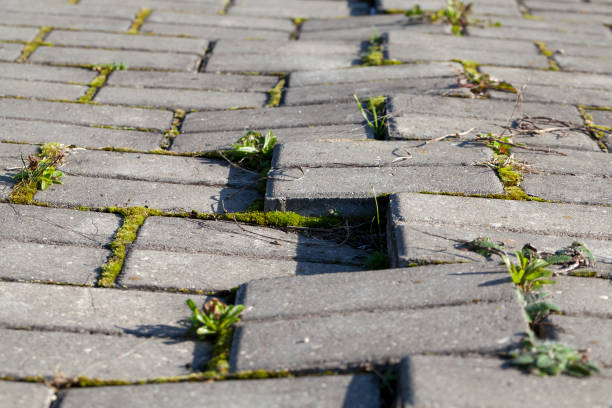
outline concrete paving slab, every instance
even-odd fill
[[[359,167],[335,168],[277,169],[268,174],[273,179],[268,182],[265,205],[266,210],[294,211],[304,215],[317,215],[326,214],[331,210],[339,211],[345,215],[356,215],[375,214],[374,190],[376,194],[399,192],[456,192],[466,194],[488,194],[503,193],[503,186],[494,172],[487,168],[472,166],[442,166],[431,167],[411,166],[409,167]]]
[[[12,119],[0,119],[0,140],[27,143],[39,143],[54,142],[88,148],[120,147],[141,150],[151,150],[159,148],[163,138],[162,132],[154,132],[119,130],[48,122]]]
[[[361,50],[361,41],[357,40],[352,42],[340,41],[291,41],[287,40],[251,41],[221,40],[216,43],[214,51],[214,55],[241,55],[249,54],[275,56],[319,56],[348,55],[354,58]]]
[[[3,227],[0,231],[0,238],[15,240],[23,242],[33,242],[45,244],[63,244],[79,246],[100,247],[105,246],[111,242],[116,231],[121,225],[121,217],[110,214],[21,205],[7,204],[0,204],[0,217],[3,221]]]
[[[274,76],[248,75],[223,75],[208,73],[156,72],[131,71],[118,71],[114,72],[108,77],[107,85],[114,86],[126,86],[150,88],[189,89],[246,92],[265,92],[273,88],[278,83],[278,77]]]
[[[514,111],[514,118],[519,118],[524,115],[535,116],[543,116],[582,124],[582,120],[574,106],[560,104],[524,103],[514,110],[515,101],[498,101],[478,99],[456,98],[444,98],[435,96],[399,95],[387,99],[387,112],[392,117],[402,116],[407,113],[422,113],[443,116],[455,116],[478,119],[508,121]]]
[[[587,58],[568,56],[555,56],[555,59],[558,63],[561,69],[568,71],[585,72],[589,73],[606,74],[612,73],[612,63],[610,59],[605,57],[595,58]]]
[[[403,407],[455,406],[460,407],[494,407],[502,405],[509,408],[532,407],[572,407],[585,404],[589,406],[607,406],[612,400],[612,394],[609,390],[612,380],[609,376],[581,379],[562,375],[554,378],[540,377],[533,375],[526,375],[514,368],[504,366],[504,361],[499,359],[469,358],[454,356],[412,356],[402,361],[400,375],[400,391]],[[523,391],[517,393],[517,388]],[[473,384],[480,384],[476,388]]]
[[[256,129],[302,127],[306,126],[352,124],[362,123],[363,119],[359,110],[355,103],[339,103],[337,104],[327,104],[297,107],[282,107],[271,109],[243,110],[222,112],[200,112],[187,114],[181,130],[185,133],[204,132],[227,130],[241,130],[246,131]]]
[[[111,336],[95,334],[23,330],[0,330],[3,340],[3,347],[0,351],[0,355],[4,363],[0,369],[0,375],[22,378],[36,376],[42,376],[50,379],[62,376],[70,378],[81,376],[93,379],[135,381],[189,374],[193,371],[191,367],[198,368],[205,365],[210,356],[211,348],[207,343],[183,339],[174,340],[155,338],[141,338],[133,336]]]
[[[151,33],[181,36],[187,36],[195,38],[202,38],[211,41],[225,39],[246,40],[244,41],[255,40],[288,39],[288,35],[286,32],[273,30],[264,30],[244,28],[204,26],[196,25],[176,24],[172,24],[145,22],[140,31],[144,33]]]
[[[490,28],[470,27],[469,31],[470,36],[479,37],[522,40],[529,41],[560,41],[575,44],[588,44],[597,38],[601,42],[606,43],[606,37],[609,35],[602,29],[599,35],[584,34],[579,32],[565,32],[561,30],[535,30],[523,28],[507,27],[503,27]]]
[[[496,265],[480,263],[472,264],[440,265],[355,273],[339,273],[317,276],[304,276],[254,281],[241,286],[237,296],[237,303],[247,305],[248,309],[243,316],[243,321],[274,319],[290,319],[312,314],[325,315],[344,312],[405,309],[416,309],[483,302],[513,301],[516,297],[516,292],[510,281],[506,270]],[[350,296],[338,296],[339,293],[350,293]]]
[[[7,408],[12,407],[21,407],[44,408],[49,407],[56,397],[52,389],[41,384],[37,384],[20,382],[2,381],[0,384],[0,398],[3,402],[3,406]]]
[[[290,87],[301,87],[313,85],[326,85],[338,83],[349,83],[414,78],[422,78],[452,76],[456,72],[462,70],[460,64],[451,62],[445,62],[441,63],[389,65],[385,66],[357,67],[349,69],[323,70],[303,71],[292,73],[289,78]]]
[[[287,105],[294,105],[318,103],[333,102],[348,102],[354,99],[355,94],[359,95],[362,101],[367,100],[366,98],[382,95],[388,96],[398,94],[415,94],[444,95],[457,89],[457,81],[456,77],[444,77],[442,78],[423,78],[403,80],[396,80],[319,86],[290,87],[285,94],[284,103]]]
[[[416,32],[404,29],[405,30],[396,30],[388,32],[388,45],[411,45],[415,49],[429,49],[432,57],[444,50],[475,50],[497,52],[502,50],[511,55],[522,52],[527,54],[536,55],[537,49],[532,44],[522,41],[503,39],[479,38],[474,38],[470,36],[454,36],[447,33],[446,35],[440,35]]]
[[[49,99],[76,100],[87,92],[88,87],[80,85],[63,84],[48,82],[11,79],[0,79],[0,96]]]
[[[105,7],[99,4],[91,4],[84,7],[74,7],[74,5],[65,2],[55,1],[57,2],[50,1],[44,9],[41,9],[41,2],[24,1],[18,2],[13,0],[3,1],[2,9],[16,12],[39,13],[42,11],[46,14],[51,15],[78,16],[101,17],[132,20],[139,10],[137,7],[126,7],[125,4],[121,7]]]
[[[368,14],[369,10],[366,4],[356,1],[352,1],[347,4],[343,2],[327,2],[323,8],[319,1],[303,0],[263,0],[254,5],[248,1],[237,0],[229,10],[229,15],[238,15],[258,17],[294,18],[296,16],[301,16],[304,18],[330,18],[347,17],[353,15],[359,15]]]
[[[284,259],[271,259],[233,255],[225,255],[210,253],[191,253],[135,249],[130,251],[119,281],[120,286],[128,288],[163,289],[183,289],[211,291],[227,291],[243,283],[261,279],[271,279],[280,277],[359,271],[363,268],[357,266],[300,261]]]
[[[58,282],[82,285],[93,285],[97,280],[101,267],[111,254],[110,250],[95,248],[22,242],[4,239],[0,239],[0,248],[4,254],[0,262],[0,278],[4,280]]]
[[[38,34],[39,30],[35,28],[23,27],[12,27],[2,26],[0,29],[0,39],[4,41],[20,41],[27,42],[33,40],[36,36]]]
[[[349,406],[357,408],[374,408],[380,405],[380,393],[377,379],[370,375],[362,375],[350,376],[340,375],[324,377],[320,376],[285,379],[277,379],[242,381],[223,381],[211,383],[189,383],[119,387],[99,387],[88,389],[73,389],[63,393],[60,408],[82,407],[93,400],[101,402],[100,408],[128,405],[135,408],[145,408],[154,405],[158,407],[175,407],[178,399],[183,405],[199,405],[204,394],[208,404],[234,408],[243,407],[248,402],[248,407],[259,408],[294,408],[306,406],[315,406],[323,408],[329,408],[341,406]]]
[[[582,89],[566,88],[559,88],[547,86],[530,85],[525,88],[523,95],[523,100],[527,102],[549,102],[565,104],[586,105],[593,105],[606,106],[612,104],[612,98],[609,90]],[[497,99],[516,100],[516,95],[505,92],[493,91],[489,94],[491,98]]]
[[[267,94],[263,93],[231,92],[225,92],[190,90],[158,89],[150,89],[107,86],[99,90],[94,99],[95,102],[107,104],[121,104],[158,107],[173,109],[180,108],[186,110],[216,110],[238,108],[257,108],[264,107],[268,98]],[[0,93],[2,83],[0,81]]]
[[[612,180],[607,176],[602,177],[583,175],[561,175],[527,174],[521,184],[522,189],[528,194],[548,200],[554,201],[585,204],[593,204],[608,205],[612,204]]]
[[[395,25],[387,26],[380,26],[373,24],[369,24],[365,23],[361,26],[354,28],[338,28],[342,26],[342,20],[335,29],[328,29],[320,31],[308,31],[300,33],[300,40],[332,40],[351,41],[358,37],[365,41],[370,37],[376,34],[377,29],[380,35],[404,27],[409,27],[410,30],[416,33],[445,34],[445,28],[441,25],[412,24],[406,19],[404,24],[400,24],[400,27]],[[331,19],[327,22],[332,23],[337,19]]]
[[[27,156],[39,153],[40,150],[38,146],[24,144],[4,143],[0,143],[0,158],[6,159],[8,158],[17,159],[21,159],[21,157],[27,160]],[[1,170],[5,170],[4,168]]]
[[[264,258],[270,260],[276,259],[293,260],[301,262],[319,262],[360,266],[368,255],[365,251],[332,242],[310,238],[291,232],[286,232],[276,229],[240,224],[233,222],[211,221],[158,217],[150,217],[144,223],[132,247],[136,249],[151,249],[170,251]]]
[[[107,106],[100,106],[85,104],[6,99],[0,99],[0,114],[1,118],[20,119],[36,119],[88,125],[92,124],[166,130],[170,127],[173,117],[173,113],[168,111],[148,109],[126,108]]]
[[[593,118],[593,122],[598,125],[612,127],[612,111],[600,110],[587,110],[587,114],[588,112]]]
[[[568,2],[560,2],[537,0],[539,1],[526,1],[525,5],[534,11],[544,10],[542,11],[563,11],[573,13],[578,13],[582,14],[584,13],[601,14],[612,14],[612,12],[608,5],[592,4],[588,3],[584,4]]]
[[[232,372],[256,369],[324,369],[354,367],[364,362],[373,363],[386,363],[398,360],[407,354],[466,352],[492,353],[509,347],[526,328],[519,302],[503,302],[465,305],[414,310],[372,311],[338,314],[321,317],[314,314],[297,319],[257,322],[245,322],[236,328],[230,363]]]
[[[267,129],[264,131],[272,131],[278,140],[277,143],[282,144],[309,141],[317,141],[335,139],[358,140],[373,139],[374,137],[369,127],[358,124],[352,125],[339,125]],[[220,131],[216,132],[190,133],[178,135],[173,141],[171,150],[179,152],[192,152],[205,151],[230,148],[240,137],[244,136],[244,131]]]
[[[224,161],[202,158],[180,157],[151,154],[109,152],[80,150],[71,150],[62,171],[69,175],[106,178],[112,178],[173,183],[240,187],[255,186],[258,179],[257,175],[232,167]]]
[[[195,25],[234,28],[244,28],[279,31],[286,33],[287,37],[295,28],[294,24],[288,20],[282,20],[271,18],[259,17],[257,18],[227,15],[221,18],[214,14],[209,15],[180,13],[167,11],[163,11],[155,9],[147,18],[147,22],[187,25]]]
[[[180,53],[191,53],[199,55],[204,55],[208,46],[208,41],[200,39],[177,38],[143,35],[99,33],[100,32],[67,31],[53,30],[44,40],[58,46],[85,47],[130,50],[151,51]]]
[[[574,175],[588,175],[605,177],[612,174],[612,163],[607,153],[599,151],[600,152],[572,151],[566,150],[560,151],[567,156],[556,154],[548,154],[540,152],[534,152],[517,149],[515,153],[516,159],[528,165],[528,172],[553,174]]]
[[[581,90],[590,89],[608,90],[612,89],[612,80],[609,76],[593,74],[580,74],[557,71],[548,71],[530,70],[518,68],[510,68],[489,66],[485,66],[480,69],[487,73],[492,77],[512,83],[516,88],[520,88],[524,85],[528,85],[525,91],[529,90],[531,85],[541,85],[558,87],[563,88],[566,92],[568,87],[577,88]]]
[[[93,29],[105,31],[127,31],[132,23],[129,19],[122,19],[98,17],[66,16],[45,14],[41,14],[25,12],[3,11],[0,17],[0,24],[9,25],[16,25],[37,27],[48,26],[59,28],[65,28],[90,30]]]
[[[557,341],[574,346],[578,349],[583,349],[588,350],[588,355],[590,360],[599,366],[612,367],[612,348],[608,341],[612,332],[612,324],[609,318],[603,319],[595,317],[577,316],[552,315],[548,317],[548,322],[543,329],[543,336],[552,341]]]
[[[7,78],[39,81],[62,82],[67,82],[84,84],[88,84],[98,75],[95,71],[85,69],[47,66],[31,64],[0,63],[0,77]]]
[[[4,43],[0,43],[0,61],[13,61],[17,59],[21,54],[23,48],[23,44]]]
[[[276,56],[272,59],[266,55],[262,55],[246,54],[239,57],[234,54],[218,55],[214,54],[206,65],[206,72],[261,72],[268,73],[298,71],[316,69],[333,69],[352,66],[361,64],[361,60],[352,55],[336,55],[323,57],[308,55],[280,55]]]
[[[612,214],[608,208],[595,206],[488,199],[434,195],[412,194],[407,193],[390,196],[391,225],[405,225],[415,222],[424,222],[434,225],[447,225],[451,227],[467,227],[482,226],[490,229],[510,232],[568,236],[608,240],[612,239],[607,227]]]
[[[167,0],[154,0],[153,4],[148,0],[106,0],[107,6],[119,7],[132,6],[141,8],[154,6],[155,9],[176,11],[204,13],[205,14],[216,14],[220,11],[225,3],[221,0],[181,1]],[[90,7],[100,5],[96,0],[82,0],[78,3],[82,6]]]
[[[612,302],[612,286],[608,280],[604,279],[575,277],[566,276],[555,277],[556,283],[554,286],[550,286],[546,289],[551,295],[548,299],[554,304],[560,307],[564,315],[577,316],[589,316],[603,318],[612,318],[612,312],[610,306]]]
[[[598,58],[609,54],[612,50],[612,46],[596,43],[582,44],[578,45],[552,41],[547,44],[548,48],[556,55],[563,56],[561,55],[576,57]],[[581,24],[572,23],[576,26]]]
[[[46,190],[37,192],[35,199],[42,202],[65,207],[84,206],[88,207],[131,206],[141,206],[168,211],[189,211],[193,210],[208,213],[223,213],[223,204],[226,211],[233,212],[244,211],[259,195],[255,189],[239,189],[228,187],[142,181],[74,176],[66,175],[63,179],[63,184],[50,187]]]
[[[137,69],[149,68],[182,71],[195,71],[200,61],[200,57],[196,55],[184,54],[175,54],[169,55],[168,53],[145,51],[136,51],[132,50],[128,51],[119,50],[115,51],[98,49],[59,47],[40,47],[30,56],[29,61],[40,63],[62,64],[73,65],[90,65],[103,64],[115,62],[123,62],[128,68]]]
[[[198,303],[204,299],[197,296],[171,293],[136,291],[128,292],[116,289],[106,289],[57,285],[47,285],[24,283],[0,282],[0,290],[4,305],[0,314],[0,326],[7,328],[31,328],[60,331],[122,335],[149,336],[181,339],[187,328],[181,320],[189,318],[190,312],[184,301],[191,297]]]

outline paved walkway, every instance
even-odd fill
[[[475,0],[467,36],[452,36],[447,24],[434,24],[398,12],[415,6],[415,0],[0,0],[0,407],[143,407],[208,405],[230,407],[476,407],[612,407],[612,159],[612,2],[608,0]],[[545,299],[561,310],[529,325],[525,305],[495,252],[474,251],[475,240],[488,237],[510,255],[529,244],[541,252],[570,254]],[[581,379],[566,375],[544,378],[509,367],[507,355],[529,336],[538,343],[555,340],[573,346],[599,368],[601,374]],[[231,339],[211,336],[207,341],[185,336],[189,297],[201,307],[209,294],[246,307]],[[249,130],[274,133],[278,138],[267,179],[228,162],[219,154]],[[61,164],[63,183],[28,191],[12,178],[49,141],[68,146]],[[387,120],[377,131],[367,125],[354,98],[355,92],[366,106],[369,97],[380,96],[374,109]],[[423,11],[443,8],[444,0],[418,1]],[[575,240],[589,248],[594,260],[576,248]],[[311,218],[291,217],[270,211],[294,212]]]

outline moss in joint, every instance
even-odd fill
[[[79,3],[81,1],[79,0],[68,0],[68,3],[71,4],[75,5]]]
[[[277,84],[271,90],[267,91],[268,97],[268,101],[265,107],[278,107],[280,104],[284,87],[286,82],[285,75],[280,76]]]
[[[542,55],[546,56],[549,64],[549,70],[554,71],[560,71],[560,69],[556,61],[554,60],[552,51],[548,48],[546,43],[541,41],[535,41],[535,45],[539,50]]]
[[[128,31],[128,33],[133,34],[134,34],[138,33],[141,27],[144,23],[147,17],[151,14],[152,10],[153,9],[147,8],[141,8],[137,14],[131,26]]]
[[[17,183],[13,189],[10,195],[9,199],[11,203],[16,204],[29,204],[33,202],[33,198],[37,191],[37,186],[35,181],[32,181],[28,183]]]
[[[124,217],[122,225],[117,232],[113,241],[108,247],[112,250],[112,254],[105,265],[103,265],[101,275],[96,286],[105,287],[113,287],[115,284],[115,280],[122,269],[126,253],[126,247],[134,241],[138,230],[143,224],[149,213],[147,209],[142,207],[132,207],[128,208],[110,207],[107,212],[120,214]]]
[[[175,109],[173,120],[170,128],[164,133],[164,137],[161,143],[159,151],[166,151],[170,146],[175,137],[180,134],[179,128],[186,115],[186,111],[182,109]]]
[[[26,61],[29,57],[38,47],[42,45],[47,45],[44,43],[44,39],[53,28],[54,27],[44,26],[39,29],[40,30],[36,37],[31,41],[25,44],[25,45],[20,56],[17,60],[17,62],[22,63]]]
[[[591,135],[595,140],[602,151],[607,152],[609,151],[608,146],[604,142],[605,136],[605,132],[612,132],[612,128],[610,128],[605,126],[595,125],[593,116],[586,110],[608,110],[611,108],[603,107],[593,108],[582,105],[578,105],[578,110],[588,130]]]

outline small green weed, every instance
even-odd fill
[[[599,374],[599,370],[593,363],[589,362],[587,356],[570,346],[564,344],[544,342],[536,345],[534,342],[528,339],[524,339],[520,345],[520,349],[511,353],[512,359],[509,363],[531,372],[535,370],[540,376],[554,376],[563,373],[577,377],[585,377],[595,374]]]
[[[394,65],[402,64],[401,62],[396,60],[384,59],[383,48],[383,39],[378,32],[378,30],[376,30],[373,36],[369,37],[369,45],[366,51],[361,54],[362,66],[371,66]]]
[[[195,303],[190,298],[186,302],[192,311],[191,324],[189,331],[204,339],[210,335],[216,335],[221,333],[228,329],[235,323],[240,321],[239,315],[244,309],[245,305],[228,305],[216,298],[213,298],[204,303],[203,310],[199,310]]]
[[[273,149],[277,142],[277,138],[272,132],[268,131],[265,136],[256,131],[249,131],[234,144],[232,149],[228,150],[226,154],[230,160],[251,170],[256,171],[262,171],[270,167]]]
[[[475,239],[466,243],[465,245],[468,249],[486,257],[490,257],[492,254],[496,254],[500,256],[505,255],[503,248],[503,243],[494,242],[491,238],[487,237],[479,237]]]
[[[389,257],[387,254],[380,252],[374,252],[367,257],[364,263],[364,267],[368,270],[377,270],[386,269],[390,268],[390,262]]]
[[[535,290],[539,290],[544,284],[554,284],[556,281],[549,279],[545,279],[552,276],[552,271],[545,268],[550,264],[543,260],[536,258],[531,260],[521,252],[517,250],[516,255],[519,262],[518,265],[512,263],[506,255],[502,255],[501,257],[507,268],[511,276],[513,283],[525,293]]]
[[[435,24],[443,22],[449,25],[453,34],[460,36],[465,34],[468,25],[470,24],[469,17],[472,11],[472,3],[465,4],[464,2],[457,0],[447,0],[447,6],[436,11],[430,12],[423,11],[418,4],[406,12],[406,16],[414,18],[421,18],[426,19]]]
[[[373,132],[376,139],[383,140],[385,137],[387,122],[383,110],[384,102],[385,102],[384,98],[369,98],[368,103],[368,110],[372,116],[372,121],[369,117],[361,102],[356,94],[353,95],[358,105],[362,115]]]
[[[94,70],[100,72],[104,72],[106,71],[108,73],[119,70],[126,70],[127,66],[122,62],[112,62],[114,63],[109,63],[105,64],[97,65],[92,66],[92,70]]]
[[[37,189],[44,190],[54,184],[62,184],[61,179],[65,174],[54,167],[57,165],[61,165],[65,157],[65,146],[55,143],[48,143],[41,148],[41,152],[38,156],[28,155],[28,164],[22,159],[23,166],[22,171],[13,176],[14,180],[23,185],[35,184]]]

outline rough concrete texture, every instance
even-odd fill
[[[467,358],[448,356],[412,356],[402,361],[400,376],[400,389],[403,407],[453,406],[458,407],[492,407],[501,406],[517,408],[526,406],[551,407],[572,407],[584,405],[593,406],[608,406],[612,401],[610,387],[612,380],[609,376],[582,379],[565,376],[550,378],[526,375],[515,369],[506,366],[501,359]]]
[[[584,204],[599,204],[608,205],[612,204],[612,197],[611,193],[612,181],[609,177],[593,177],[582,175],[573,176],[571,175],[546,175],[537,174],[533,175],[526,175],[521,185],[524,191],[528,194],[548,200],[570,202]],[[589,193],[582,193],[586,187]],[[558,191],[560,186],[563,191]],[[556,186],[556,189],[551,187]]]
[[[152,404],[158,407],[174,407],[177,403],[193,405],[201,404],[203,394],[207,403],[231,408],[246,406],[257,408],[276,408],[312,406],[333,408],[340,406],[349,406],[357,408],[374,408],[379,406],[380,402],[378,381],[373,375],[357,375],[355,376],[336,376],[304,378],[243,381],[229,381],[209,383],[190,383],[118,387],[102,387],[84,390],[74,389],[62,394],[61,408],[81,407],[93,400],[100,401],[99,407],[114,407],[118,405],[128,405],[132,407],[148,407]]]
[[[41,384],[36,384],[17,382],[2,381],[0,384],[0,398],[3,407],[20,407],[47,408],[56,399],[52,389]]]
[[[57,82],[67,82],[88,84],[96,77],[97,73],[92,70],[76,68],[60,67],[45,66],[25,64],[7,63],[1,63],[0,66],[1,67],[0,76],[4,78]]]
[[[11,79],[0,79],[0,96],[15,96],[48,99],[52,99],[75,100],[84,95],[88,88],[84,86],[44,82],[27,81]]]
[[[612,288],[610,284],[606,279],[567,277],[564,276],[556,278],[556,284],[550,287],[550,298],[551,302],[560,307],[564,314],[575,316],[578,315],[587,315],[596,316],[602,318],[610,318],[612,314],[610,306],[612,302]]]

